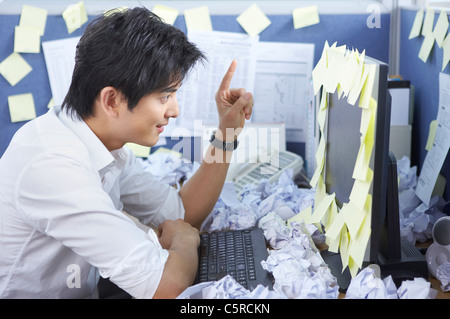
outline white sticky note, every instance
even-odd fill
[[[19,25],[23,27],[36,28],[39,32],[40,36],[44,35],[47,17],[47,10],[40,8],[27,5],[23,5],[20,20]]]
[[[150,152],[150,147],[144,146],[138,144],[132,143],[126,143],[126,146],[130,148],[136,157],[148,157]]]
[[[431,33],[432,33],[432,31],[434,23],[434,18],[435,16],[434,9],[430,8],[427,8],[426,11],[424,21],[422,26],[422,30],[421,34],[424,36],[426,36]]]
[[[425,64],[427,61],[429,56],[432,49],[434,45],[435,39],[434,34],[431,32],[427,34],[424,39],[418,55],[418,56]]]
[[[30,72],[32,71],[32,68],[26,61],[19,53],[14,52],[0,63],[0,74],[13,86],[17,84],[21,80]]]
[[[450,36],[446,36],[442,44],[443,52],[442,68],[441,71],[443,72],[445,68],[450,60]]]
[[[238,16],[236,20],[249,35],[253,36],[257,36],[271,24],[271,22],[261,9],[255,4],[253,4],[247,9]]]
[[[297,8],[292,11],[293,19],[294,28],[297,29],[317,24],[321,21],[320,20],[317,6],[307,6],[309,7]]]
[[[439,47],[441,47],[448,30],[449,24],[447,13],[445,10],[441,10],[439,17],[436,23],[436,25],[433,31],[435,37],[436,43],[437,43]]]
[[[424,11],[425,10],[421,9],[417,11],[409,36],[409,39],[415,38],[421,34],[421,32],[423,21],[424,15]]]
[[[25,94],[23,94],[8,96],[8,102],[11,120],[11,122],[18,122],[30,120],[36,117],[36,113],[35,108],[33,96],[30,92]]]
[[[62,15],[64,20],[65,20],[67,29],[69,34],[73,32],[79,28],[85,23],[89,20],[88,19],[85,9],[84,3],[85,2],[81,1],[75,4],[71,5],[70,5],[63,11]]]
[[[206,6],[196,7],[198,8],[189,9],[185,10],[184,13],[187,30],[196,30],[211,31],[213,30],[208,7]]]
[[[173,25],[179,13],[179,11],[173,8],[168,7],[161,5],[155,5],[153,8],[152,12],[160,17],[164,22],[168,24]]]
[[[39,30],[35,28],[17,26],[15,27],[14,44],[14,52],[25,53],[40,53],[40,47],[41,39]]]

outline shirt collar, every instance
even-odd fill
[[[73,117],[65,110],[61,110],[61,106],[53,106],[55,112],[60,121],[76,135],[83,143],[86,146],[94,164],[95,168],[99,171],[112,163],[112,162],[119,157],[116,155],[117,151],[113,151],[114,155],[109,151],[84,121],[79,119],[74,115]]]

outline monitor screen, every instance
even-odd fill
[[[327,93],[327,114],[324,131],[326,143],[323,172],[323,179],[327,194],[335,194],[335,201],[339,210],[351,200],[350,196],[355,184],[354,171],[362,143],[361,122],[363,109],[359,105],[359,98],[352,104],[338,89],[331,93]],[[390,123],[390,96],[388,92],[388,65],[369,57],[364,57],[364,65],[371,65],[374,75],[371,96],[376,103],[373,122],[373,147],[369,153],[370,159],[368,167],[373,172],[373,176],[368,193],[372,200],[366,216],[370,221],[370,234],[365,251],[364,258],[364,264],[378,263],[380,233],[386,214],[386,194],[388,175],[389,141]],[[325,260],[338,280],[340,287],[345,289],[351,279],[348,267],[344,272],[340,258],[332,255],[323,254]]]
[[[347,94],[343,94],[346,79],[345,70],[338,64],[349,63],[341,49],[334,48],[335,52],[329,52],[326,69],[319,60],[318,66],[323,86],[322,102],[326,98],[326,104],[321,103],[318,117],[318,121],[323,133],[318,148],[326,142],[324,150],[323,170],[319,178],[323,180],[327,197],[333,194],[337,215],[330,209],[326,219],[321,219],[330,247],[322,252],[322,256],[336,278],[341,290],[345,290],[358,270],[372,264],[378,264],[382,277],[392,276],[398,286],[402,281],[418,277],[427,278],[427,266],[424,257],[414,245],[400,239],[396,161],[395,157],[389,150],[391,99],[388,88],[388,65],[365,55],[363,62],[363,70],[367,69],[372,76],[371,81],[363,81],[362,89],[355,94],[347,90]],[[337,81],[332,81],[337,74],[345,74]],[[326,117],[319,116],[322,110],[326,110]],[[352,68],[348,64],[344,67]]]
[[[328,93],[328,106],[327,123],[325,131],[327,144],[324,171],[324,182],[328,194],[336,193],[336,204],[341,208],[344,203],[348,203],[351,192],[355,182],[353,175],[357,158],[361,143],[361,135],[360,130],[362,109],[359,105],[359,97],[354,105],[350,104],[347,98],[341,96],[336,89],[335,93]],[[379,238],[380,228],[385,218],[386,206],[386,196],[388,168],[390,121],[390,95],[388,91],[388,65],[366,56],[363,63],[375,66],[374,82],[371,96],[377,103],[374,122],[374,138],[369,167],[373,172],[372,186],[369,193],[372,197],[371,236],[366,252],[365,262],[377,262],[379,245]]]

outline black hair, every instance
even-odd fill
[[[104,87],[111,86],[119,90],[124,96],[127,102],[129,110],[132,110],[143,96],[179,85],[195,63],[206,59],[202,52],[193,44],[189,42],[185,34],[177,28],[164,22],[156,15],[147,9],[142,7],[137,8],[108,12],[97,17],[89,23],[76,48],[75,65],[69,90],[62,104],[62,108],[72,109],[80,119],[85,119],[93,115],[93,108],[94,102],[100,92]]]

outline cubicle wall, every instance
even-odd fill
[[[360,51],[365,50],[366,54],[382,61],[388,62],[389,56],[390,14],[382,13],[379,17],[379,27],[370,28],[367,23],[370,13],[362,13],[360,14],[320,14],[320,23],[315,25],[297,30],[293,28],[292,15],[267,15],[272,22],[270,26],[260,34],[260,41],[267,41],[310,43],[315,43],[315,52],[314,65],[319,59],[324,44],[327,40],[331,44],[337,41],[338,45],[346,45],[350,48],[354,48]],[[10,94],[33,93],[37,116],[44,114],[47,110],[47,106],[52,96],[42,49],[40,54],[22,54],[25,60],[32,66],[33,70],[26,77],[13,87],[0,75],[0,156],[4,153],[13,135],[25,122],[11,123],[7,99]],[[19,24],[20,15],[2,15],[0,3],[0,62],[13,53],[14,31],[15,26]],[[53,40],[81,35],[85,28],[86,24],[80,29],[69,35],[63,18],[59,15],[48,15],[46,29],[42,41]],[[243,33],[245,32],[236,20],[237,15],[211,15],[213,30]],[[304,156],[305,148],[302,143],[288,143],[288,149]],[[173,25],[186,32],[185,20],[183,15],[179,15]]]
[[[428,152],[425,148],[427,142],[430,122],[436,119],[438,111],[439,99],[439,74],[442,69],[443,50],[435,44],[426,63],[423,62],[418,56],[424,37],[420,36],[412,39],[408,39],[417,11],[413,9],[403,8],[400,13],[401,22],[400,35],[400,73],[404,79],[409,80],[415,88],[414,95],[414,104],[412,137],[411,156],[411,164],[418,166],[418,174]],[[441,173],[448,181],[450,177],[450,162],[447,156],[442,168]],[[447,186],[443,197],[447,200],[450,198],[450,190]],[[435,10],[435,24],[437,20],[441,10]],[[448,73],[450,69],[448,65],[443,72]]]

